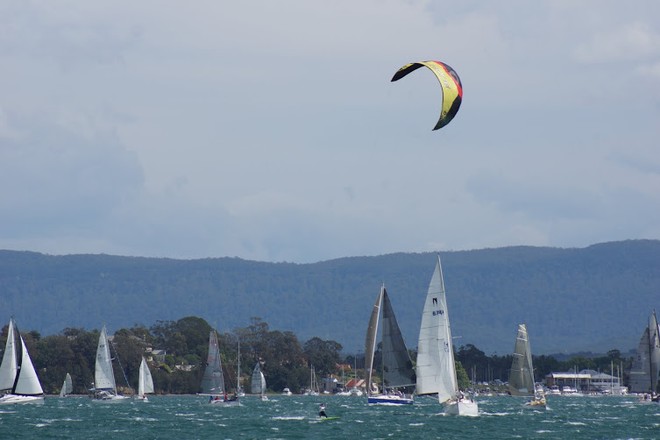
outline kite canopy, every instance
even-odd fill
[[[454,117],[458,111],[462,101],[462,85],[458,74],[448,65],[439,61],[430,61],[418,62],[407,64],[402,67],[396,72],[391,81],[394,82],[423,66],[429,68],[436,76],[442,88],[442,106],[439,120],[433,130],[437,130],[448,124]]]

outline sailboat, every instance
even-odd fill
[[[229,406],[239,406],[239,399],[237,395],[229,396],[225,387],[224,377],[222,368],[217,333],[212,329],[209,338],[209,344],[207,360],[207,365],[202,380],[202,391],[201,395],[209,397],[209,403],[214,405]]]
[[[265,377],[261,369],[261,365],[258,360],[253,370],[251,381],[251,390],[252,394],[259,394],[262,400],[268,400],[268,398],[265,393],[266,393],[266,382]]]
[[[478,416],[478,403],[458,390],[451,332],[443,277],[440,259],[438,255],[436,266],[428,290],[423,311],[418,343],[417,372],[417,395],[437,394],[439,402],[445,406],[445,413],[455,415]]]
[[[649,394],[654,401],[658,401],[657,395],[660,378],[660,327],[654,310],[649,318],[648,325],[645,329],[640,340],[636,355],[630,373],[630,389],[632,392]]]
[[[367,331],[365,345],[365,363],[367,370],[367,391],[369,404],[386,404],[397,405],[414,403],[411,395],[406,396],[402,389],[415,386],[415,374],[409,354],[405,344],[386,290],[384,284],[380,290],[373,308]],[[379,390],[373,379],[374,372],[373,367],[375,354],[379,320],[382,311],[382,356],[383,370],[382,375],[383,383],[382,390]]]
[[[7,393],[0,397],[0,404],[44,403],[44,393],[35,369],[33,365],[24,341],[12,318],[9,322],[7,340],[0,369],[0,390],[7,390]],[[17,335],[20,343],[17,349],[16,339]]]
[[[105,326],[103,326],[99,338],[96,356],[95,369],[95,381],[94,386],[91,390],[93,394],[92,397],[95,401],[99,401],[113,403],[125,401],[129,398],[118,393],[112,365],[112,356],[111,358],[109,343]]]
[[[154,385],[152,376],[147,363],[143,355],[140,364],[138,378],[138,390],[137,399],[147,402],[149,400],[145,394],[154,393]]]
[[[517,395],[534,396],[534,399],[525,404],[529,406],[546,406],[546,399],[544,394],[542,388],[537,389],[535,386],[531,350],[526,324],[519,324],[514,349],[512,365],[508,384],[509,390],[512,395]]]
[[[310,368],[310,387],[306,390],[305,391],[304,395],[318,396],[319,394],[319,389],[314,367],[313,364]]]
[[[73,387],[71,375],[67,372],[62,386],[59,395],[59,397],[65,397],[73,392]]]

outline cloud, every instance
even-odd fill
[[[645,61],[649,56],[660,57],[660,33],[649,24],[642,22],[624,23],[617,28],[594,33],[589,40],[578,45],[574,51],[574,56],[577,61],[584,63],[607,63],[637,61]]]

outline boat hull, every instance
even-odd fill
[[[125,402],[131,400],[128,396],[121,395],[112,393],[107,391],[101,391],[95,393],[92,397],[92,402],[107,403],[118,403]]]
[[[22,395],[8,394],[0,397],[0,405],[7,404],[44,404],[44,396],[28,396]]]
[[[368,404],[393,405],[410,405],[414,403],[413,398],[391,395],[378,395],[374,396],[368,396]]]
[[[454,401],[446,404],[445,408],[445,412],[447,415],[466,416],[470,416],[474,417],[478,416],[478,406],[477,402],[470,400],[460,400],[458,401]]]

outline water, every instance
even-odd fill
[[[638,403],[635,397],[575,397],[549,396],[548,409],[538,410],[522,407],[523,399],[512,397],[483,397],[479,399],[480,418],[442,416],[438,402],[426,397],[418,398],[414,406],[367,406],[366,398],[329,396],[273,396],[266,402],[251,396],[243,398],[241,407],[216,407],[208,405],[202,396],[153,396],[148,403],[134,401],[112,404],[92,402],[87,397],[47,398],[44,405],[0,406],[0,439],[105,439],[112,438],[135,439],[437,439],[616,439],[660,439],[660,404]],[[318,421],[318,404],[326,403],[328,416],[340,416],[338,420]]]

